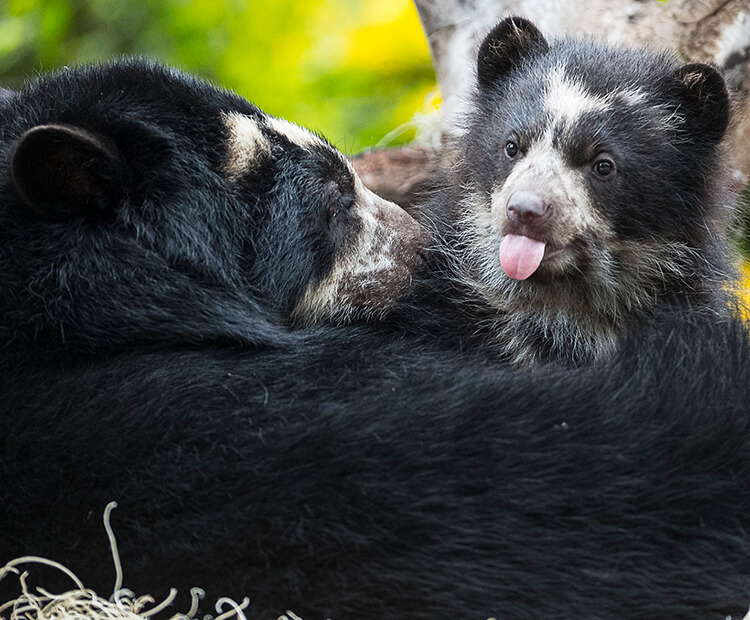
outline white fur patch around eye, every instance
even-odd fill
[[[558,229],[558,241],[563,243],[582,231],[592,232],[599,238],[608,238],[611,233],[609,225],[593,206],[592,201],[583,178],[583,173],[567,164],[562,154],[553,145],[553,128],[549,128],[539,140],[533,143],[526,155],[514,167],[510,175],[498,186],[494,188],[491,197],[491,220],[498,230],[500,237],[509,232],[506,214],[506,205],[509,198],[517,189],[543,191],[556,210],[555,222]]]
[[[316,145],[324,145],[323,141],[310,131],[300,126],[286,120],[273,117],[270,117],[265,121],[269,128],[278,133],[287,137],[293,143],[304,148]]]
[[[365,200],[363,205],[358,205],[356,209],[360,216],[361,229],[357,237],[345,253],[337,259],[333,269],[320,283],[308,289],[292,313],[294,317],[302,322],[312,322],[328,317],[346,317],[355,310],[349,306],[348,297],[359,288],[363,289],[367,286],[375,284],[396,267],[392,249],[398,231],[384,226],[378,219],[376,206],[372,200]],[[380,300],[372,300],[373,305],[377,306]]]
[[[379,197],[365,187],[357,180],[357,204],[352,208],[359,220],[360,229],[356,237],[340,252],[331,271],[323,280],[308,287],[292,312],[292,317],[300,324],[310,324],[320,321],[348,322],[354,316],[375,318],[384,314],[410,285],[411,275],[419,260],[419,251],[427,242],[420,225],[398,206]]]
[[[225,120],[229,133],[228,155],[226,163],[226,171],[232,177],[238,177],[251,167],[262,156],[270,154],[270,144],[255,119],[240,113],[232,112],[225,115]]]
[[[545,109],[555,118],[567,123],[572,123],[582,114],[592,112],[603,112],[612,108],[613,104],[614,93],[603,97],[587,92],[583,84],[565,75],[564,67],[557,66],[550,73],[548,83],[544,98]]]

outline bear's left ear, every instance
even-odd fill
[[[730,105],[729,96],[725,81],[720,73],[710,65],[695,63],[681,66],[675,73],[675,77],[679,80],[681,91],[681,107],[684,111],[691,132],[696,131],[713,142],[720,142],[729,124]]]
[[[60,124],[49,124],[35,127],[23,134],[16,144],[12,154],[11,167],[12,180],[23,202],[36,214],[49,219],[63,219],[82,216],[95,217],[110,216],[122,200],[124,192],[123,185],[124,166],[117,148],[107,140],[79,127]]]
[[[528,57],[535,53],[546,53],[549,48],[547,41],[537,27],[527,19],[519,17],[508,17],[500,22],[484,39],[479,49],[477,69],[480,88],[487,88]]]

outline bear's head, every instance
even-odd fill
[[[681,305],[714,310],[721,306],[720,281],[727,276],[722,227],[733,207],[722,140],[729,121],[730,102],[724,80],[715,68],[701,64],[684,64],[668,53],[607,45],[586,38],[546,39],[530,21],[515,16],[501,21],[485,38],[477,55],[477,82],[451,183],[455,189],[447,207],[458,239],[450,249],[463,275],[509,326],[504,336],[513,360],[528,363],[546,355],[581,361],[599,358],[611,353],[625,325],[662,307]]]
[[[425,240],[420,228],[403,210],[366,190],[343,155],[318,135],[268,115],[240,97],[170,69],[140,60],[124,60],[106,65],[67,69],[40,79],[8,97],[0,112],[0,319],[2,341],[90,350],[136,342],[161,343],[223,341],[260,344],[275,339],[291,324],[376,317],[386,312],[408,286]]]

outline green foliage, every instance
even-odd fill
[[[409,120],[436,85],[427,47],[411,0],[7,0],[0,4],[0,84],[11,88],[20,86],[26,77],[39,71],[127,54],[145,55],[204,76],[250,99],[267,111],[320,131],[346,152],[353,153],[377,142],[393,128]]]

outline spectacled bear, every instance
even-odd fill
[[[432,197],[422,206],[422,217],[435,229],[434,268],[447,283],[438,295],[432,294],[433,280],[423,287],[440,312],[435,331],[463,340],[464,346],[488,348],[510,363],[526,366],[553,361],[574,365],[599,361],[610,357],[625,333],[676,308],[720,317],[726,316],[727,290],[734,276],[724,230],[736,202],[730,186],[722,140],[729,122],[730,102],[724,80],[717,70],[704,64],[682,64],[668,52],[609,46],[589,39],[567,38],[547,40],[530,21],[513,16],[500,22],[483,41],[477,55],[477,84],[454,159]],[[440,310],[446,298],[455,302]]]
[[[382,315],[407,288],[423,244],[422,230],[403,210],[366,190],[343,155],[319,136],[286,121],[269,116],[240,97],[156,65],[132,60],[65,71],[32,82],[25,90],[10,94],[0,112],[0,263],[0,337],[5,344],[3,358],[14,366],[13,357],[33,351],[64,352],[111,350],[138,342],[154,344],[225,342],[271,346],[282,339],[288,323],[339,322]]]
[[[419,262],[420,233],[397,211],[363,191],[341,156],[314,135],[265,115],[235,96],[161,67],[130,61],[45,76],[12,96],[0,115],[0,562],[35,553],[62,562],[105,597],[116,580],[100,515],[110,500],[121,504],[113,519],[128,589],[161,597],[168,587],[207,589],[207,604],[220,596],[250,597],[249,618],[274,618],[289,608],[305,618],[602,618],[722,618],[741,615],[750,601],[750,346],[742,324],[718,325],[696,315],[626,341],[612,362],[595,368],[517,370],[493,366],[474,354],[449,351],[374,327],[286,326],[378,315],[409,282],[408,271]],[[28,581],[58,592],[72,584],[35,571]],[[12,584],[0,582],[3,601]]]

